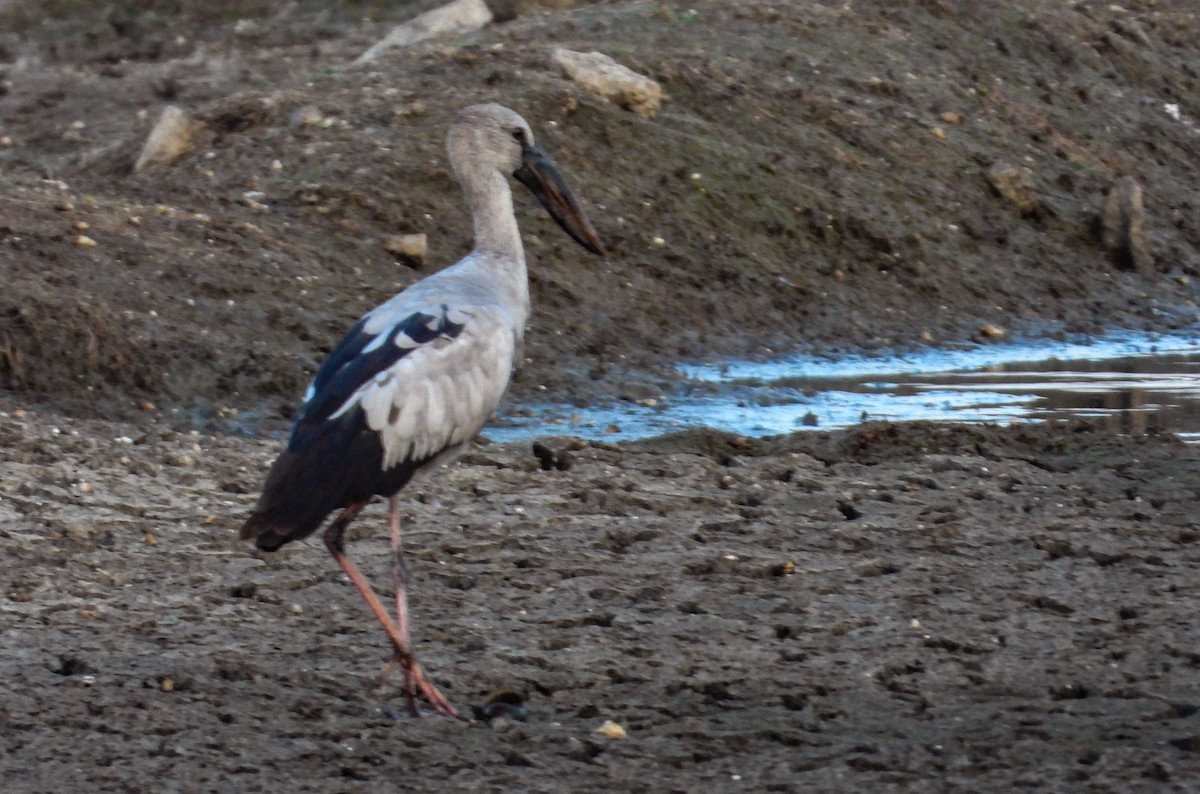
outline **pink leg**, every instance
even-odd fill
[[[356,588],[387,633],[393,645],[395,662],[404,672],[406,693],[408,697],[410,710],[416,715],[416,695],[420,694],[438,713],[465,721],[434,686],[429,682],[411,650],[406,632],[402,634],[364,576],[345,553],[343,534],[350,522],[365,507],[366,502],[351,504],[334,520],[324,534],[325,545]]]
[[[389,529],[391,553],[391,572],[396,608],[396,623],[398,631],[406,646],[411,648],[407,596],[408,571],[403,556],[398,497],[394,494],[389,500]],[[416,693],[406,675],[406,691],[410,712],[417,714]],[[385,673],[390,672],[391,665]]]
[[[389,500],[389,526],[392,557],[391,571],[396,603],[397,626],[404,641],[408,644],[410,636],[407,597],[408,570],[403,557],[402,540],[398,502],[398,497],[392,496]]]

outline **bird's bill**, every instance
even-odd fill
[[[554,219],[570,236],[586,249],[595,254],[604,255],[604,249],[597,234],[554,164],[537,146],[526,146],[523,151],[521,167],[514,173],[514,177],[527,186]]]

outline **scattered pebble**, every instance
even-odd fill
[[[357,66],[373,60],[382,52],[395,47],[405,47],[434,36],[463,33],[482,28],[492,22],[493,14],[484,0],[456,0],[425,12],[392,29],[386,37],[371,47],[353,62]]]
[[[301,127],[312,127],[321,123],[324,117],[322,113],[318,107],[314,105],[305,105],[295,110],[291,115],[290,122],[292,126]]]
[[[94,239],[82,234],[76,236],[75,243],[78,246],[87,248],[96,247],[97,243]]]
[[[385,250],[402,259],[414,267],[420,268],[425,264],[427,253],[427,237],[424,233],[414,234],[391,235],[385,239],[384,246]]]
[[[552,54],[552,58],[566,76],[578,83],[589,91],[627,110],[647,118],[656,114],[663,99],[663,90],[656,81],[632,71],[606,55],[598,52],[582,53],[556,47]]]
[[[613,739],[623,739],[627,738],[627,732],[621,725],[611,720],[606,720],[603,724],[596,729],[594,733]]]
[[[133,170],[136,174],[151,166],[171,164],[192,149],[194,135],[200,125],[194,121],[179,107],[172,105],[164,109],[146,141],[135,163]]]
[[[1040,204],[1031,170],[1027,168],[1001,162],[993,165],[987,172],[987,178],[998,195],[1009,201],[1024,215],[1029,215],[1035,212]]]
[[[1154,260],[1145,230],[1143,195],[1141,186],[1133,176],[1124,176],[1117,180],[1109,191],[1101,219],[1101,237],[1103,243],[1119,266],[1142,272],[1148,272],[1153,269]]]

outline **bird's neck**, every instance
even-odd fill
[[[512,193],[508,182],[504,175],[494,169],[481,169],[459,175],[474,220],[474,252],[481,255],[472,259],[476,266],[489,271],[488,282],[500,293],[517,320],[518,334],[522,333],[530,302],[526,263],[520,234],[514,212]]]
[[[519,263],[523,270],[525,260],[522,242],[514,211],[512,193],[507,179],[496,169],[486,168],[463,174],[463,189],[473,217],[476,250],[491,252]]]

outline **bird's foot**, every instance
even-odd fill
[[[397,651],[385,668],[383,678],[387,678],[393,669],[398,667],[403,671],[405,691],[409,712],[414,717],[421,717],[421,712],[418,703],[418,697],[425,700],[436,713],[465,722],[472,722],[469,718],[461,716],[433,684],[427,678],[418,662],[410,655]]]

